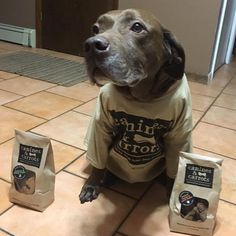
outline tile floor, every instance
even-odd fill
[[[0,236],[14,235],[19,236],[43,235],[48,236],[125,236],[156,236],[181,235],[169,232],[167,217],[169,213],[163,187],[156,181],[151,183],[135,184],[131,185],[123,182],[117,184],[111,188],[106,188],[97,200],[90,204],[81,205],[78,198],[79,191],[91,169],[86,162],[85,157],[86,151],[83,140],[95,103],[99,89],[85,82],[69,87],[64,87],[0,71]],[[223,183],[218,212],[217,224],[214,236],[232,236],[236,234],[236,147],[236,62],[232,62],[230,65],[222,67],[216,74],[215,79],[208,85],[189,81],[193,100],[193,107],[194,129],[193,133],[194,151],[201,154],[215,156],[220,156],[224,159],[223,170]],[[8,201],[8,193],[10,185],[10,174],[11,156],[13,144],[14,129],[26,130],[51,137],[55,156],[55,162],[57,174],[55,191],[56,197],[55,202],[42,213],[27,209],[13,204]],[[23,48],[19,46],[0,42],[0,53],[21,50],[31,50],[80,61],[83,59],[68,55],[44,50]]]

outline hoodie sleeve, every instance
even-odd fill
[[[112,125],[107,113],[104,111],[108,110],[103,108],[106,106],[106,102],[104,98],[102,93],[100,93],[97,100],[96,109],[94,114],[90,122],[84,142],[87,147],[87,159],[90,163],[90,164],[96,168],[100,169],[104,169],[106,166],[108,156],[109,148],[111,144],[112,140]]]
[[[170,131],[166,136],[164,140],[166,149],[166,162],[167,176],[173,179],[176,177],[178,167],[179,153],[181,151],[188,152],[192,152],[192,139],[191,135],[192,129],[192,110],[191,97],[189,92],[188,92],[186,97],[182,98],[181,103],[179,106],[178,113],[179,114],[176,119]]]

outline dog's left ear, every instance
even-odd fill
[[[174,79],[178,80],[182,78],[184,73],[185,67],[185,53],[183,48],[172,33],[169,30],[165,29],[162,25],[162,29],[164,38],[164,46],[166,50],[167,60],[162,69],[164,69],[165,73],[172,77]]]

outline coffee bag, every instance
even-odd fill
[[[216,215],[221,187],[221,174],[222,170],[221,165],[223,161],[222,159],[181,152],[180,154],[178,170],[171,196],[169,207],[170,207],[169,218],[170,230],[172,231],[196,235],[207,236],[212,235],[215,225],[216,219]]]
[[[15,203],[40,211],[44,211],[54,200],[55,172],[53,154],[53,152],[50,139],[49,138],[26,132],[15,130],[15,140],[12,157],[12,161],[11,176],[12,183],[9,194],[9,200],[14,203]]]

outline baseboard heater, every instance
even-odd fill
[[[36,46],[36,30],[34,29],[20,27],[6,24],[0,23],[0,40],[2,40],[15,43],[18,44],[35,48]]]

